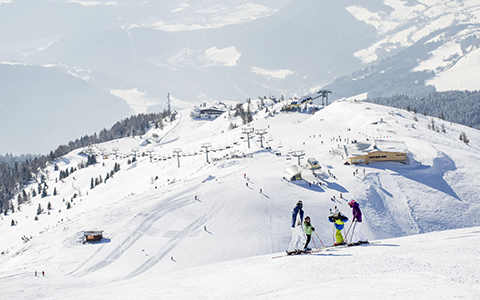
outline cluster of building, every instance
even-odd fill
[[[358,142],[345,145],[343,149],[347,160],[346,164],[368,164],[374,162],[385,162],[389,161],[394,162],[407,163],[408,156],[407,158],[408,149],[404,141],[380,140],[373,140],[373,142]],[[291,180],[301,180],[304,169],[298,165],[293,165],[285,169],[286,179]],[[312,170],[321,169],[319,162],[313,158],[309,158],[307,161],[307,165],[308,169]]]
[[[227,105],[221,102],[215,104],[215,105],[207,107],[206,103],[205,102],[199,106],[195,106],[193,110],[191,111],[190,116],[190,117],[200,119],[200,118],[207,119],[215,119],[228,110]]]

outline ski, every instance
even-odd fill
[[[339,248],[346,248],[356,246],[361,246],[380,243],[380,241],[375,241],[371,242],[367,241],[362,241],[364,242],[356,243],[346,243],[338,245],[332,245],[326,246],[322,248],[315,248],[309,251],[299,250],[292,252],[289,255],[287,251],[287,253],[271,257],[273,259],[279,258],[283,257],[294,256],[305,254],[312,254],[317,253],[323,251],[329,251],[330,249]]]
[[[325,246],[328,248],[341,248],[357,246],[367,245],[372,244],[377,244],[381,242],[379,241],[370,242],[368,241],[361,241],[363,242],[351,243],[345,243],[337,245],[335,245]]]
[[[315,248],[310,250],[304,251],[306,250],[300,250],[294,251],[289,253],[287,250],[285,254],[284,254],[272,257],[272,259],[283,257],[293,256],[305,254],[309,254],[316,253],[322,251],[327,251],[330,249],[324,248]]]

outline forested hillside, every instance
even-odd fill
[[[425,97],[418,98],[401,95],[389,97],[380,97],[366,100],[366,101],[379,104],[404,109],[421,114],[439,118],[448,121],[480,129],[480,91],[449,91],[447,92],[434,92]]]
[[[29,191],[23,190],[26,185],[34,179],[40,184],[44,184],[45,178],[41,176],[37,178],[38,171],[46,167],[47,163],[52,163],[55,158],[58,158],[76,149],[98,143],[105,142],[129,136],[142,135],[152,126],[159,128],[163,127],[163,119],[170,114],[166,110],[162,113],[140,114],[127,118],[116,123],[108,130],[104,128],[99,134],[87,135],[70,142],[67,144],[58,146],[56,150],[52,151],[47,155],[36,156],[30,155],[15,156],[11,155],[0,156],[0,211],[6,215],[15,209],[11,204],[11,200],[14,195],[21,192],[21,199],[26,202],[32,196]]]

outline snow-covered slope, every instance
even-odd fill
[[[366,246],[333,249],[315,254],[271,259],[278,254],[259,256],[212,264],[164,274],[152,274],[122,281],[92,280],[60,276],[54,273],[46,273],[45,277],[35,278],[31,270],[19,272],[11,276],[1,276],[0,286],[6,299],[191,299],[294,299],[307,297],[316,299],[331,298],[341,296],[346,299],[456,299],[477,299],[480,295],[479,280],[480,276],[478,250],[480,243],[480,227],[425,234],[401,238],[382,240]],[[169,261],[172,265],[177,264],[181,258],[175,258],[177,262]]]
[[[436,35],[424,43],[438,43],[436,47],[427,53],[418,53],[418,64],[412,71],[430,70],[435,72],[435,77],[426,83],[435,86],[438,91],[455,90],[476,90],[480,89],[479,80],[479,65],[480,55],[478,38],[480,30],[480,4],[476,1],[438,0],[419,0],[413,1],[385,0],[384,9],[378,10],[368,9],[361,5],[350,5],[347,10],[360,20],[376,28],[380,39],[368,47],[357,51],[354,55],[366,63],[374,62],[389,55],[388,53],[409,47],[432,34]],[[450,30],[457,27],[462,27],[457,30]]]
[[[447,28],[455,24],[480,24],[480,6],[474,1],[440,0],[419,0],[413,1],[387,0],[383,2],[385,9],[377,11],[372,11],[359,5],[348,6],[347,10],[360,20],[375,27],[379,34],[383,39],[368,48],[357,52],[356,56],[362,59],[367,63],[377,60],[378,57],[376,53],[379,49],[390,51],[398,48],[410,46],[422,38],[439,29]]]
[[[314,256],[271,261],[272,254],[285,251],[290,239],[290,212],[297,200],[303,199],[306,214],[310,216],[323,243],[332,244],[332,225],[327,221],[328,211],[336,206],[350,217],[347,200],[355,199],[360,203],[364,216],[364,232],[371,241],[433,231],[477,226],[480,209],[477,185],[480,175],[476,168],[480,149],[480,136],[477,130],[435,119],[438,128],[445,127],[445,133],[427,129],[431,119],[413,113],[367,103],[345,100],[336,102],[312,115],[304,113],[270,113],[284,105],[280,103],[256,113],[250,128],[267,129],[263,149],[254,137],[249,148],[241,127],[228,131],[230,124],[241,122],[225,115],[215,120],[192,120],[184,110],[174,123],[165,125],[164,130],[153,129],[145,136],[118,140],[73,151],[58,161],[58,172],[51,165],[46,171],[49,196],[42,198],[38,195],[0,220],[0,272],[2,291],[25,298],[69,298],[80,289],[86,288],[85,299],[98,292],[105,298],[125,298],[134,291],[145,300],[165,292],[168,298],[182,298],[197,292],[208,298],[224,296],[231,298],[268,297],[275,295],[285,298],[296,292],[298,280],[286,285],[282,275],[296,262],[301,263],[291,271],[293,276],[313,268],[312,278],[333,278],[343,285],[354,276],[349,270],[358,270],[361,264],[377,266],[359,270],[363,276],[353,287],[372,283],[386,275],[386,287],[391,287],[395,276],[400,276],[405,284],[396,290],[382,290],[400,298],[417,292],[430,293],[420,285],[406,291],[405,287],[426,275],[436,292],[461,290],[465,297],[477,294],[478,274],[463,262],[471,257],[478,229],[468,229],[468,237],[462,237],[462,230],[432,235],[420,235],[400,240],[383,240],[377,245],[327,252]],[[375,163],[357,166],[345,165],[340,147],[350,140],[385,139],[404,141],[409,149],[409,164]],[[322,182],[321,186],[304,181],[292,182],[282,179],[286,168],[298,162],[287,152],[304,149],[303,165],[308,157],[315,157],[323,167],[315,182]],[[75,168],[87,157],[79,152],[99,154],[97,164],[77,170],[62,180],[57,180],[60,170]],[[104,241],[96,244],[82,244],[83,230],[104,230]],[[433,261],[447,259],[453,243],[465,243],[460,256],[443,264]],[[91,188],[91,182],[111,172],[120,163],[120,170],[105,182]],[[240,284],[236,289],[221,288],[218,293],[205,291],[231,280]],[[250,279],[241,279],[251,272],[262,275],[257,288]],[[47,272],[43,283],[32,282],[35,270]],[[464,131],[471,143],[465,145],[458,137]],[[45,210],[34,220],[39,204]],[[410,274],[422,262],[419,275]],[[339,276],[329,271],[339,264]],[[315,285],[316,291],[324,290],[327,284]],[[133,153],[137,154],[136,162],[130,163]],[[220,274],[234,272],[230,279]],[[262,287],[266,282],[272,282],[271,288]],[[203,146],[208,146],[208,162]],[[363,288],[364,299],[370,291]],[[234,262],[210,265],[243,258]],[[313,178],[305,170],[305,178]],[[66,202],[70,202],[71,208],[66,210]],[[424,240],[431,241],[418,247]],[[172,155],[180,151],[181,157]],[[446,248],[439,253],[437,247]]]

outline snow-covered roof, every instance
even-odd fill
[[[375,140],[375,145],[377,150],[381,151],[390,152],[400,152],[404,153],[408,152],[407,146],[406,146],[405,142],[401,141],[387,140]]]
[[[359,142],[345,145],[344,147],[347,157],[354,157],[359,156],[366,155],[372,152],[378,151],[393,152],[397,152],[406,153],[408,150],[405,143],[403,141],[383,140],[375,140],[372,142]]]
[[[289,167],[284,171],[291,177],[292,177],[298,174],[299,173],[301,173],[302,169],[300,166],[296,165],[293,165]]]

